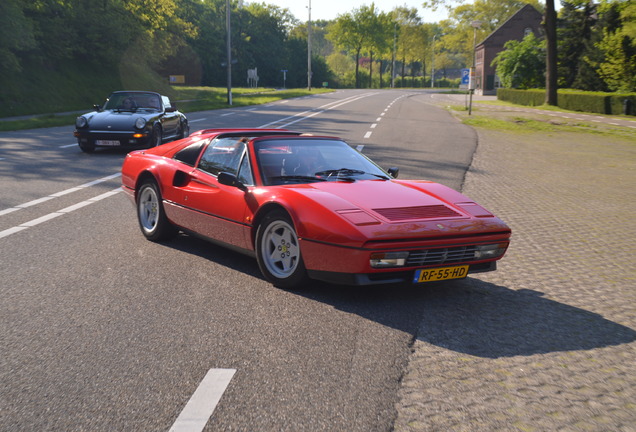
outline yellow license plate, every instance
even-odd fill
[[[461,266],[426,269],[419,269],[415,271],[413,282],[418,283],[438,281],[463,278],[467,276],[469,265],[465,265]]]

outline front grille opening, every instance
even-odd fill
[[[461,262],[466,261],[470,261],[475,259],[475,252],[478,246],[472,245],[464,246],[445,248],[440,248],[420,250],[410,251],[406,264],[408,266],[412,266],[435,265]]]

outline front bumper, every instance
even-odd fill
[[[124,131],[120,132],[112,131],[93,131],[75,130],[74,135],[77,139],[79,145],[95,147],[111,147],[116,148],[120,147],[133,148],[147,147],[151,141],[151,137],[149,131]]]
[[[388,284],[392,284],[413,283],[414,270],[407,271],[403,270],[378,273],[348,273],[308,270],[308,274],[310,278],[334,284],[358,286]],[[475,264],[469,266],[468,274],[495,271],[497,267],[496,261]]]

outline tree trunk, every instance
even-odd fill
[[[547,53],[546,58],[546,91],[545,104],[553,106],[557,106],[557,47],[556,14],[554,3],[554,0],[546,0],[546,7],[544,21],[543,25],[545,30],[546,36]]]
[[[383,87],[383,60],[380,60],[379,79],[379,86],[381,90]]]
[[[359,48],[356,52],[356,57],[355,76],[355,87],[357,90],[360,86],[359,85],[359,62],[360,54],[360,50]]]
[[[369,77],[370,81],[369,84],[369,88],[373,88],[373,82],[372,78],[373,72],[373,53],[371,50],[370,55],[370,60],[369,73]]]

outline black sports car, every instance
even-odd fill
[[[153,147],[169,141],[183,138],[189,136],[189,128],[188,121],[185,115],[177,110],[176,106],[170,102],[169,98],[154,92],[136,91],[118,91],[111,94],[103,107],[96,105],[94,111],[79,116],[76,121],[74,134],[82,151],[89,153],[93,152],[96,147],[125,147],[132,148]]]

